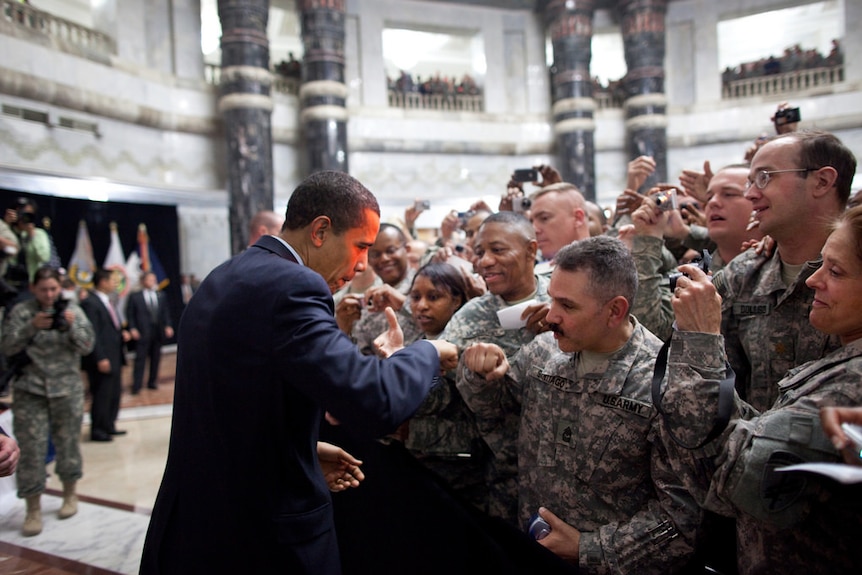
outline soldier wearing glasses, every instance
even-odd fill
[[[851,151],[835,135],[817,131],[800,131],[777,136],[763,145],[752,158],[745,195],[752,203],[753,215],[763,234],[771,236],[777,244],[771,256],[748,250],[732,260],[713,280],[722,300],[722,332],[725,337],[728,358],[737,375],[736,387],[742,398],[760,411],[768,409],[778,396],[778,383],[789,368],[818,358],[839,347],[837,341],[811,327],[807,319],[814,292],[804,282],[821,266],[820,252],[830,232],[829,225],[845,208],[857,163]]]

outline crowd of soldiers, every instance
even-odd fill
[[[644,186],[657,165],[646,155],[629,162],[627,183],[610,218],[549,166],[536,166],[540,178],[531,191],[512,178],[497,211],[482,202],[446,216],[432,245],[415,238],[416,207],[405,211],[406,226],[384,225],[369,252],[369,270],[336,295],[336,320],[367,354],[388,354],[375,338],[398,322],[406,344],[418,338],[443,339],[459,346],[459,366],[396,437],[480,510],[527,530],[538,519],[543,525],[538,543],[586,573],[737,572],[742,573],[850,573],[862,563],[855,535],[862,526],[861,510],[829,479],[775,471],[794,462],[840,462],[845,439],[820,427],[821,407],[862,405],[862,354],[857,296],[839,290],[838,274],[862,288],[862,208],[847,208],[857,160],[835,135],[817,131],[790,131],[758,143],[750,162],[683,172],[678,185]],[[441,266],[464,279],[460,291],[431,280]],[[434,300],[450,302],[431,330]]]

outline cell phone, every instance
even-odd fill
[[[417,211],[425,211],[430,209],[430,200],[416,200],[414,203],[414,209]]]
[[[777,125],[783,125],[793,123],[797,123],[801,121],[800,108],[796,107],[797,108],[788,108],[776,111],[774,118],[775,118],[774,123]]]
[[[862,459],[862,426],[849,423],[842,423],[841,426],[842,430],[850,441],[850,445],[848,445],[847,449],[851,449],[855,457]]]
[[[536,513],[530,520],[528,527],[528,532],[536,541],[543,539],[549,535],[552,530],[549,524]]]
[[[513,174],[512,179],[517,182],[534,182],[538,180],[538,170],[534,168],[530,168],[528,169],[516,169]]]

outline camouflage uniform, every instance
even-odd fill
[[[366,309],[362,309],[362,317],[352,326],[351,335],[362,353],[368,355],[375,355],[373,344],[374,340],[381,334],[386,332],[389,328],[385,313],[381,312],[370,312]],[[399,324],[404,332],[405,346],[407,341],[415,341],[419,336],[421,332],[412,317],[409,306],[409,302],[405,302],[403,308],[397,312]],[[402,294],[407,294],[412,283],[414,272],[410,272],[399,284],[393,287]]]
[[[713,282],[722,299],[722,327],[728,359],[737,376],[736,388],[742,398],[760,412],[770,408],[778,396],[778,383],[790,368],[821,357],[840,346],[837,338],[827,336],[810,325],[808,315],[815,291],[805,285],[805,280],[820,267],[822,260],[808,262],[790,287],[785,287],[781,273],[781,264],[777,250],[770,258],[758,255],[751,249],[731,260],[714,278]]]
[[[81,356],[90,352],[94,344],[94,331],[89,321],[77,303],[68,303],[68,309],[74,312],[75,319],[69,330],[37,330],[32,323],[33,317],[40,309],[38,302],[33,299],[15,305],[3,326],[2,351],[10,356],[25,349],[32,362],[24,367],[21,374],[14,382],[14,426],[21,453],[17,472],[18,496],[22,498],[44,492],[46,475],[45,470],[50,417],[50,432],[56,448],[56,471],[63,482],[75,481],[82,476],[82,464],[79,442],[82,421],[84,393],[80,365]]]
[[[500,297],[489,292],[469,301],[453,315],[439,338],[455,344],[462,350],[472,344],[478,342],[498,344],[509,358],[513,356],[521,347],[534,339],[537,335],[525,327],[514,330],[503,330],[496,312],[510,306]],[[517,436],[519,414],[517,410],[505,414],[506,421],[504,425],[489,425],[477,417],[479,433],[493,452],[493,460],[488,464],[486,480],[490,487],[488,514],[517,523],[517,475],[518,469],[515,443]],[[536,275],[537,291],[534,299],[541,302],[550,301],[547,292],[549,277]]]
[[[654,237],[638,235],[633,237],[632,254],[638,273],[638,290],[632,306],[631,313],[636,316],[641,324],[664,341],[671,336],[674,314],[671,304],[671,295],[667,274],[676,271],[676,263],[664,248],[663,239]]]
[[[724,377],[723,336],[679,331],[673,337],[668,366],[668,386],[661,405],[666,412],[662,433],[680,479],[704,507],[736,519],[739,572],[744,574],[787,573],[823,574],[858,573],[862,562],[859,536],[862,531],[862,512],[857,487],[845,487],[814,474],[776,473],[772,468],[805,461],[836,462],[840,457],[821,427],[818,410],[824,406],[862,406],[862,340],[857,340],[821,359],[794,368],[777,385],[780,397],[769,410],[761,413],[736,397],[731,422],[719,438],[701,449],[685,450],[668,437],[668,430],[684,444],[694,446],[704,439],[712,426],[712,418],[704,415],[717,412],[718,381]]]
[[[599,369],[578,378],[576,364],[580,355],[560,352],[551,333],[540,335],[511,360],[511,367],[503,382],[490,383],[459,365],[458,387],[471,409],[489,420],[502,411],[521,410],[520,431],[517,442],[520,520],[525,521],[543,505],[581,532],[579,566],[582,573],[624,573],[653,574],[666,573],[689,560],[702,513],[692,497],[683,491],[673,473],[657,431],[658,421],[649,397],[654,358],[662,342],[632,318],[634,330],[628,342]]]
[[[377,275],[371,285],[364,289],[355,291],[352,289],[351,282],[349,282],[333,294],[333,301],[336,307],[344,297],[344,296],[349,294],[356,295],[361,297],[367,289],[383,285],[383,281]]]
[[[405,443],[409,451],[427,467],[443,478],[450,487],[464,499],[483,511],[487,511],[488,499],[488,487],[485,480],[485,470],[490,457],[490,452],[479,434],[473,414],[465,404],[455,385],[454,376],[440,377],[440,384],[433,389],[408,423],[409,429]]]

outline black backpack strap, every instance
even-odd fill
[[[716,438],[722,433],[729,423],[733,408],[735,383],[735,374],[729,363],[725,362],[726,366],[724,378],[719,384],[718,412],[714,419],[712,428],[703,441],[696,445],[689,446],[680,441],[670,430],[669,426],[665,426],[668,434],[677,444],[687,449],[699,449]],[[653,375],[651,391],[653,404],[662,417],[667,417],[661,407],[661,384],[665,376],[671,338],[669,338],[661,348],[657,357]]]

